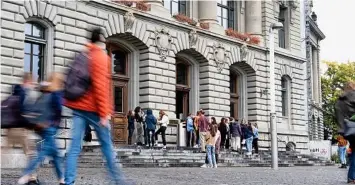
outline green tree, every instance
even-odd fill
[[[325,73],[321,78],[322,99],[323,103],[322,107],[324,111],[323,115],[324,119],[324,125],[332,130],[333,136],[337,133],[337,125],[335,117],[334,105],[338,98],[342,93],[343,88],[346,83],[350,81],[355,81],[355,62],[342,63],[325,61],[323,62],[329,67]]]

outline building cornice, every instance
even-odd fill
[[[325,39],[326,36],[324,34],[320,29],[316,23],[314,22],[312,18],[308,16],[308,20],[310,27],[311,32],[315,33],[317,37],[321,40]]]
[[[173,19],[165,18],[154,15],[147,12],[138,11],[134,8],[129,7],[116,3],[108,1],[95,0],[91,0],[86,3],[100,5],[104,8],[111,8],[116,10],[116,11],[124,14],[125,12],[130,11],[134,12],[135,16],[150,22],[155,23],[159,22],[165,25],[169,25],[171,27],[182,29],[187,31],[194,29],[200,34],[198,35],[204,36],[213,40],[219,39],[229,44],[234,45],[243,46],[244,42],[229,37],[225,35],[221,35],[210,31],[209,30],[199,29],[194,26],[187,25],[179,22]],[[275,54],[283,57],[292,59],[302,63],[306,61],[306,59],[302,57],[298,56],[293,53],[289,51],[281,51],[276,49]],[[264,52],[268,52],[269,49],[266,47],[248,44],[248,48],[255,51]]]

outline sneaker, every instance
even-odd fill
[[[28,175],[24,175],[26,176],[23,176],[19,179],[17,183],[21,185],[27,184],[29,181],[30,180]]]
[[[199,146],[197,144],[193,147],[195,148],[198,148]]]
[[[212,168],[217,168],[217,163],[216,165]]]
[[[253,154],[251,152],[247,152],[247,153],[245,154],[249,156]]]
[[[161,149],[166,150],[166,146],[162,146],[164,147]]]
[[[204,164],[200,167],[203,168],[207,168],[209,167],[205,164]]]

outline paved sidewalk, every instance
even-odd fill
[[[246,168],[222,168],[212,169],[190,168],[127,168],[123,170],[125,174],[129,179],[133,179],[138,185],[223,185],[306,185],[339,185],[346,184],[346,178],[347,170],[334,167],[301,167],[281,168],[277,171],[274,171],[269,168]],[[108,184],[105,168],[101,168],[91,169],[87,168],[85,169],[78,169],[79,173],[76,185],[97,185]],[[1,174],[1,185],[14,185],[20,174],[20,169],[2,169]],[[41,168],[38,173],[41,180],[47,185],[57,185],[53,170],[49,168]]]

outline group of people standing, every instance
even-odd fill
[[[159,115],[158,120],[153,114],[152,109],[147,109],[145,113],[139,106],[134,109],[134,114],[132,110],[129,111],[127,116],[128,124],[128,144],[130,145],[134,144],[140,146],[145,145],[149,147],[156,146],[158,145],[158,135],[161,134],[163,143],[163,149],[166,149],[166,133],[167,127],[169,123],[169,119],[166,113],[162,110],[159,111]],[[157,128],[158,126],[158,130],[156,130]]]
[[[220,123],[217,123],[215,117],[211,117],[211,120],[208,119],[203,110],[201,110],[196,113],[196,117],[190,113],[186,119],[187,147],[193,147],[197,148],[200,147],[201,151],[207,153],[206,158],[206,164],[201,167],[217,167],[218,157],[221,148],[223,150],[225,149],[235,151],[242,153],[242,145],[246,144],[245,145],[247,150],[246,155],[252,155],[252,148],[254,147],[256,153],[258,153],[258,129],[257,124],[246,123],[244,120],[238,121],[231,117],[229,118],[221,118]]]

